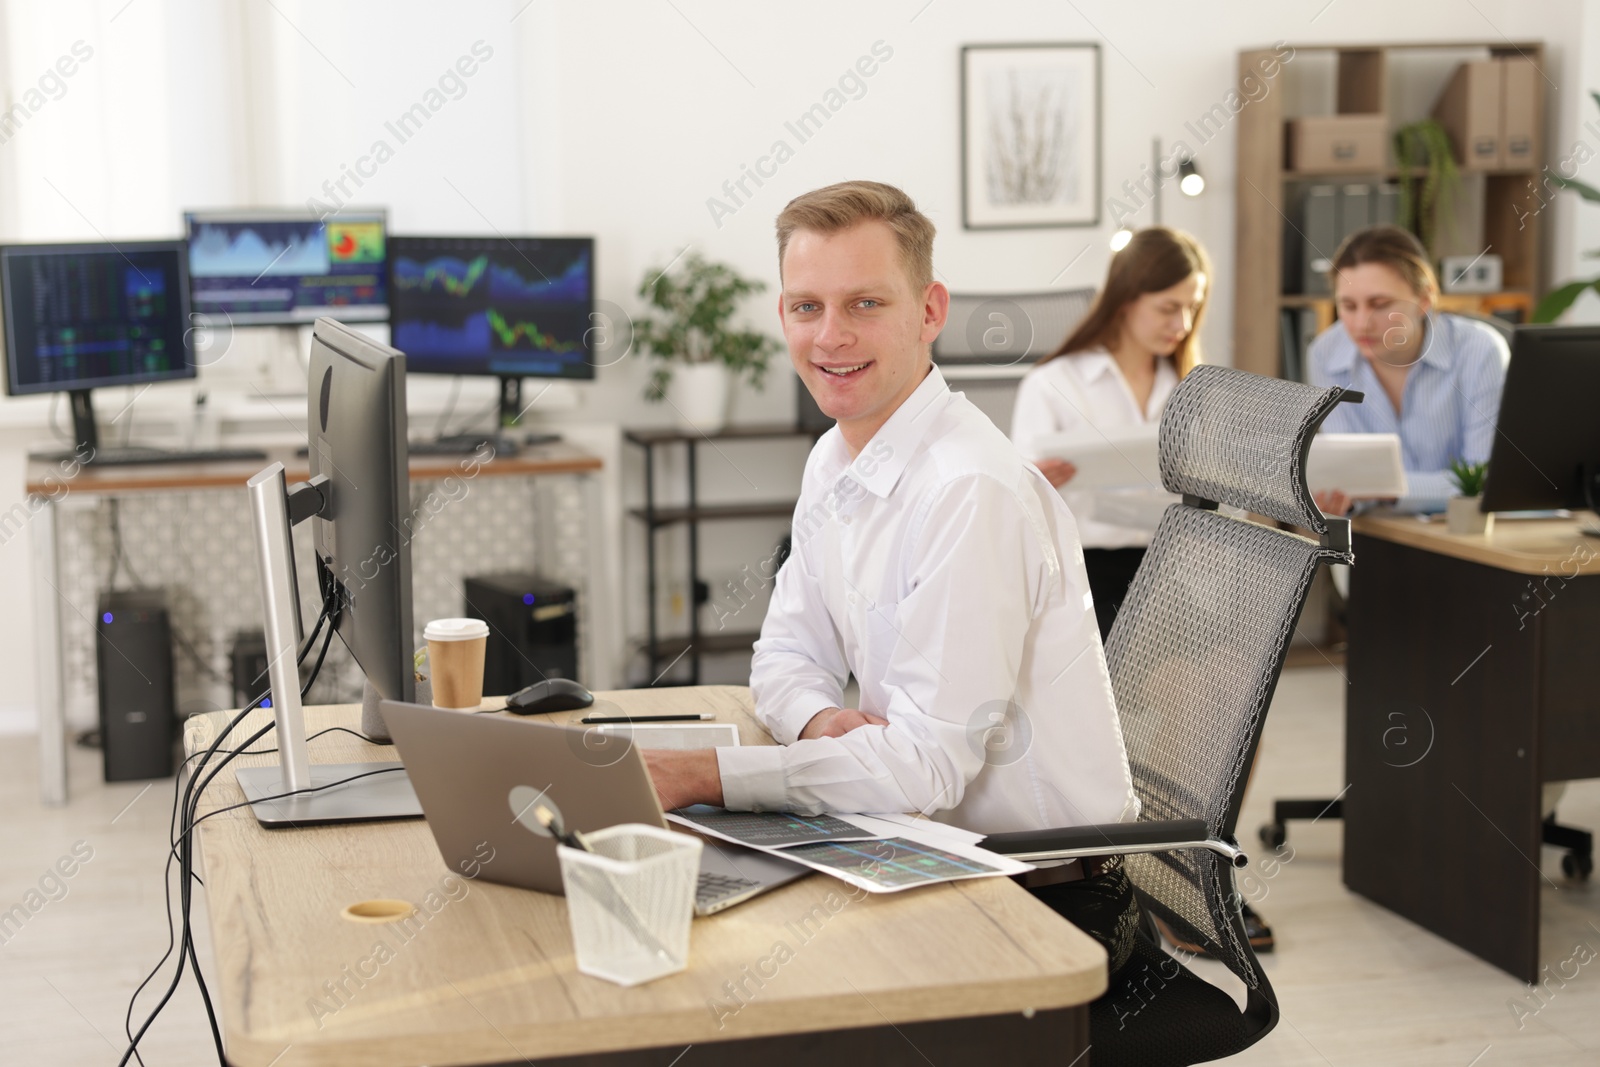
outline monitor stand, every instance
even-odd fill
[[[90,464],[100,453],[97,426],[90,389],[75,389],[68,391],[69,403],[72,415],[74,447],[69,451],[60,451],[29,453],[28,459],[38,461],[60,463],[76,461],[81,464]]]
[[[265,827],[284,828],[326,823],[422,816],[422,810],[402,765],[396,761],[309,765],[296,652],[304,638],[292,548],[292,524],[320,513],[323,497],[315,485],[298,485],[292,497],[287,489],[283,465],[276,462],[250,479],[247,485],[260,570],[272,705],[275,717],[279,765],[238,769],[236,779],[258,821]],[[300,792],[353,778],[349,783],[315,792]]]
[[[504,432],[518,427],[524,409],[522,403],[522,378],[513,376],[499,376],[500,393],[498,423],[500,430],[490,433],[463,433],[412,444],[409,451],[414,455],[465,455],[478,452],[485,446],[491,447],[495,456],[516,456],[522,448],[561,441],[561,435],[552,433],[528,434],[519,440]]]
[[[192,451],[140,446],[100,447],[90,389],[69,390],[73,420],[75,445],[72,451],[29,453],[28,460],[50,463],[76,463],[82,466],[119,466],[143,464],[265,459],[266,452],[252,448],[215,449]]]

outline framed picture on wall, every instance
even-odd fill
[[[962,125],[963,225],[968,229],[1097,226],[1100,220],[1100,45],[1081,44],[970,45],[962,47]]]

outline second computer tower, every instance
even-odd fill
[[[99,597],[96,630],[99,719],[106,782],[169,777],[173,774],[176,727],[176,707],[170,622],[163,595],[158,591],[105,592]]]
[[[560,677],[578,680],[576,603],[574,591],[529,573],[498,573],[465,578],[465,616],[484,620],[491,627],[485,655],[484,694],[506,695],[546,678]]]

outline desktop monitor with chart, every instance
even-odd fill
[[[408,372],[497,377],[500,384],[499,427],[516,426],[523,411],[521,384],[524,377],[591,381],[596,374],[591,349],[594,296],[594,242],[592,238],[460,237],[396,237],[391,243],[389,294],[392,344],[406,353]],[[504,438],[497,438],[496,449],[516,447]]]
[[[7,392],[12,396],[65,391],[70,397],[78,456],[101,453],[90,389],[139,385],[196,377],[191,351],[187,271],[182,241],[15,246],[0,248],[0,292],[3,302]]]
[[[324,316],[347,322],[383,321],[388,315],[386,212],[380,209],[347,209],[325,219],[302,211],[193,211],[185,214],[194,311],[234,325],[307,325]]]

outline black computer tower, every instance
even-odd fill
[[[484,694],[507,695],[545,678],[561,677],[578,680],[576,603],[574,591],[529,573],[498,573],[465,578],[465,616],[484,620],[491,627],[485,654]]]
[[[242,708],[252,703],[259,697],[264,697],[270,688],[270,680],[268,676],[269,660],[264,633],[258,630],[236,632],[230,652],[231,682],[234,706]]]
[[[141,780],[168,777],[173,775],[177,717],[170,622],[163,594],[155,589],[102,593],[99,598],[96,631],[99,718],[105,781]]]

